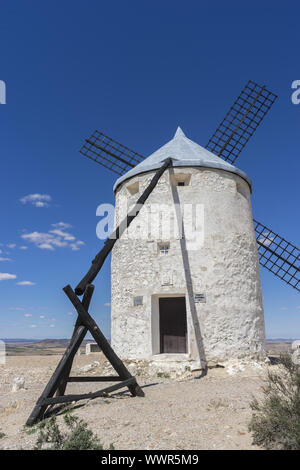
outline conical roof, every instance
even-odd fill
[[[164,161],[165,160],[170,157],[172,158],[174,167],[200,167],[213,168],[222,170],[237,174],[247,181],[251,190],[251,182],[246,173],[225,161],[191,140],[187,138],[180,127],[178,127],[173,139],[164,145],[140,163],[119,178],[114,185],[114,191],[122,182],[139,174],[154,170],[160,168]]]

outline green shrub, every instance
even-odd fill
[[[49,449],[50,450],[103,450],[103,445],[98,440],[97,436],[92,431],[87,428],[88,424],[78,418],[67,413],[63,416],[66,429],[63,433],[59,428],[55,416],[43,421],[38,425],[39,433],[36,444],[35,450]],[[113,445],[111,444],[110,449],[114,449]]]
[[[170,374],[163,372],[157,372],[157,377],[162,378],[170,378]]]
[[[300,450],[300,366],[293,363],[292,358],[289,354],[280,355],[280,364],[278,372],[269,372],[267,379],[266,384],[263,388],[264,398],[262,402],[258,402],[255,398],[251,405],[253,412],[252,418],[249,426],[249,430],[252,434],[254,444],[269,450]]]
[[[37,432],[37,428],[32,426],[33,427],[25,425],[24,424],[22,431],[28,435],[31,435],[36,433]]]

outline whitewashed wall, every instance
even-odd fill
[[[252,219],[249,186],[240,176],[220,170],[199,168],[175,168],[165,172],[146,204],[130,227],[130,233],[137,234],[148,215],[148,205],[159,204],[173,205],[178,198],[182,206],[191,203],[204,205],[204,242],[202,247],[187,251],[185,243],[175,232],[170,239],[170,253],[164,257],[158,253],[158,242],[168,241],[163,236],[159,239],[137,240],[121,238],[116,244],[112,253],[111,272],[112,297],[111,328],[112,346],[123,359],[141,359],[152,360],[159,351],[158,330],[158,297],[182,295],[186,297],[188,329],[188,355],[182,356],[182,360],[199,362],[200,354],[201,364],[222,361],[232,358],[263,358],[265,335],[258,258]],[[125,181],[116,191],[116,209],[125,196],[131,205],[150,182],[154,171]],[[183,174],[190,180],[188,186],[180,187],[171,184],[178,174]],[[203,293],[206,297],[206,303],[193,303],[194,293]],[[127,187],[139,182],[139,193],[131,195]],[[134,296],[143,296],[143,306],[133,306]],[[161,219],[162,228],[165,222]]]

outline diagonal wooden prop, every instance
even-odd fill
[[[127,387],[133,396],[138,396],[143,397],[144,393],[138,384],[135,378],[130,373],[124,364],[114,351],[96,323],[88,312],[91,300],[95,287],[91,284],[99,272],[105,260],[116,242],[140,211],[142,206],[153,190],[165,169],[171,165],[172,161],[169,157],[164,163],[160,169],[156,172],[148,186],[141,195],[133,209],[117,228],[110,238],[106,241],[104,246],[94,259],[91,268],[78,285],[74,292],[69,284],[63,289],[66,294],[78,313],[78,317],[74,329],[69,345],[64,354],[51,378],[37,402],[25,425],[32,425],[43,419],[47,410],[48,406],[60,403],[65,403],[85,399],[91,399],[96,397],[105,396],[109,393],[117,390],[121,388]],[[88,331],[89,331],[105,356],[119,375],[107,377],[70,377],[70,373],[75,355]],[[120,382],[93,393],[72,395],[64,395],[68,382]],[[84,293],[82,303],[77,295],[81,295]]]

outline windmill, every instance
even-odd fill
[[[172,194],[173,200],[180,201],[177,186],[184,186],[188,179],[196,180],[201,176],[199,188],[207,176],[212,176],[228,189],[224,194],[224,200],[234,201],[233,194],[238,193],[239,198],[234,217],[244,217],[244,231],[251,233],[246,238],[246,251],[243,246],[243,239],[238,248],[227,244],[235,257],[237,248],[249,261],[249,266],[237,267],[242,276],[233,285],[243,285],[244,302],[252,304],[252,314],[247,318],[234,317],[235,304],[231,302],[230,307],[234,309],[232,319],[221,317],[221,328],[217,332],[216,347],[227,345],[234,340],[227,337],[228,327],[227,323],[231,321],[230,329],[238,331],[235,339],[242,333],[251,336],[248,347],[259,355],[264,333],[263,316],[260,295],[260,282],[256,267],[257,250],[253,248],[255,236],[261,265],[291,286],[299,291],[299,250],[292,244],[261,223],[249,221],[252,213],[249,199],[251,183],[246,174],[232,165],[275,101],[277,97],[265,88],[249,80],[204,149],[186,138],[179,128],[172,141],[147,159],[141,155],[96,130],[85,143],[79,152],[120,176],[115,185],[116,197],[120,191],[129,191],[132,197],[133,207],[105,242],[103,247],[93,260],[90,269],[74,290],[68,284],[63,290],[77,311],[78,316],[70,344],[27,421],[30,425],[43,418],[49,406],[84,399],[91,399],[127,387],[133,396],[144,396],[143,392],[120,358],[123,354],[122,343],[128,345],[128,333],[131,325],[130,337],[134,352],[143,344],[150,344],[145,335],[144,324],[139,323],[139,310],[135,310],[135,316],[123,316],[130,309],[143,309],[143,293],[134,296],[132,305],[128,307],[128,288],[126,274],[127,270],[138,287],[140,283],[140,267],[145,261],[131,254],[127,259],[127,247],[120,249],[123,235],[132,222],[140,221],[143,216],[137,217],[146,206],[147,200],[156,194],[160,197],[160,188]],[[175,338],[178,353],[185,353],[187,330],[193,330],[200,360],[200,367],[205,368],[207,364],[203,345],[210,348],[207,338],[218,322],[217,316],[210,323],[211,331],[206,331],[203,338],[199,318],[199,305],[205,305],[206,293],[194,292],[193,285],[199,273],[194,271],[195,260],[190,261],[186,248],[184,236],[176,241],[182,255],[182,271],[186,288],[186,299],[178,294],[174,295],[174,289],[162,281],[162,296],[158,297],[154,291],[149,294],[150,303],[154,313],[150,325],[148,313],[144,308],[143,314],[147,321],[147,328],[153,330],[156,336],[152,341],[152,349],[159,349],[159,343],[169,352],[173,352]],[[93,282],[107,257],[113,249],[113,259],[123,262],[122,268],[114,261],[113,269],[119,301],[116,314],[112,320],[118,329],[119,341],[112,338],[112,346],[106,339],[88,311],[94,289]],[[117,372],[117,376],[101,377],[69,377],[75,353],[89,330],[104,354]],[[64,395],[68,382],[86,382],[118,382],[97,392],[78,395]],[[212,250],[207,258],[214,258],[217,244],[221,253],[223,247],[222,240],[214,235],[214,224],[212,224],[211,241]],[[200,263],[201,257],[205,257],[205,251],[198,250],[196,258],[196,265],[202,273],[203,278],[213,271]],[[218,282],[222,289],[217,293],[224,292],[224,282],[215,262],[213,273],[214,288]],[[190,327],[186,323],[186,317],[175,318],[174,314],[178,311],[182,314],[189,305]],[[170,335],[158,337],[158,331],[165,328],[162,318],[173,331]],[[236,276],[236,264],[231,258],[227,275]],[[161,253],[169,253],[170,246],[166,243],[158,246]],[[250,280],[250,291],[255,293],[254,300],[247,294],[248,276]],[[188,159],[185,151],[194,153],[198,160]],[[155,310],[160,309],[162,314],[158,325]],[[230,292],[223,306],[229,298],[236,296],[240,292]],[[155,253],[149,260],[150,264],[157,261]],[[222,207],[223,194],[216,199]],[[202,195],[214,198],[210,190]],[[217,223],[213,210],[211,220]],[[178,336],[176,329],[183,329]],[[177,257],[174,264],[180,264]],[[155,273],[150,269],[152,279]],[[213,289],[207,291],[210,297]],[[165,175],[169,170],[169,180]],[[133,180],[135,185],[128,185]]]
[[[177,358],[181,366],[190,366],[192,360],[199,356],[201,368],[226,358],[248,356],[261,359],[264,354],[265,333],[258,262],[277,277],[299,291],[299,250],[291,243],[265,225],[252,218],[250,197],[251,183],[246,174],[237,168],[233,164],[278,97],[265,87],[249,80],[204,148],[187,138],[179,127],[173,139],[147,158],[96,130],[85,142],[80,151],[83,155],[119,175],[114,187],[117,215],[119,208],[121,195],[128,199],[129,205],[142,202],[148,207],[153,202],[161,202],[166,204],[190,202],[197,203],[206,201],[205,226],[208,230],[203,248],[190,255],[184,245],[184,239],[171,241],[167,238],[156,240],[148,240],[148,247],[153,246],[151,254],[146,248],[147,244],[124,240],[126,235],[113,247],[111,267],[111,331],[112,345],[121,358],[148,360],[153,362],[168,363]],[[167,163],[169,157],[171,163],[146,203],[143,195],[136,201],[137,197],[146,188],[152,175]],[[81,295],[87,283],[97,274],[100,264],[95,259],[89,272],[74,291]],[[142,212],[133,224],[133,232],[144,222]],[[178,184],[187,188],[173,188],[174,178]],[[219,197],[215,192],[219,177],[220,182]],[[156,255],[163,252],[169,254],[163,258]],[[224,208],[225,213],[220,213],[220,207]],[[224,231],[220,226],[220,220],[224,226]]]

